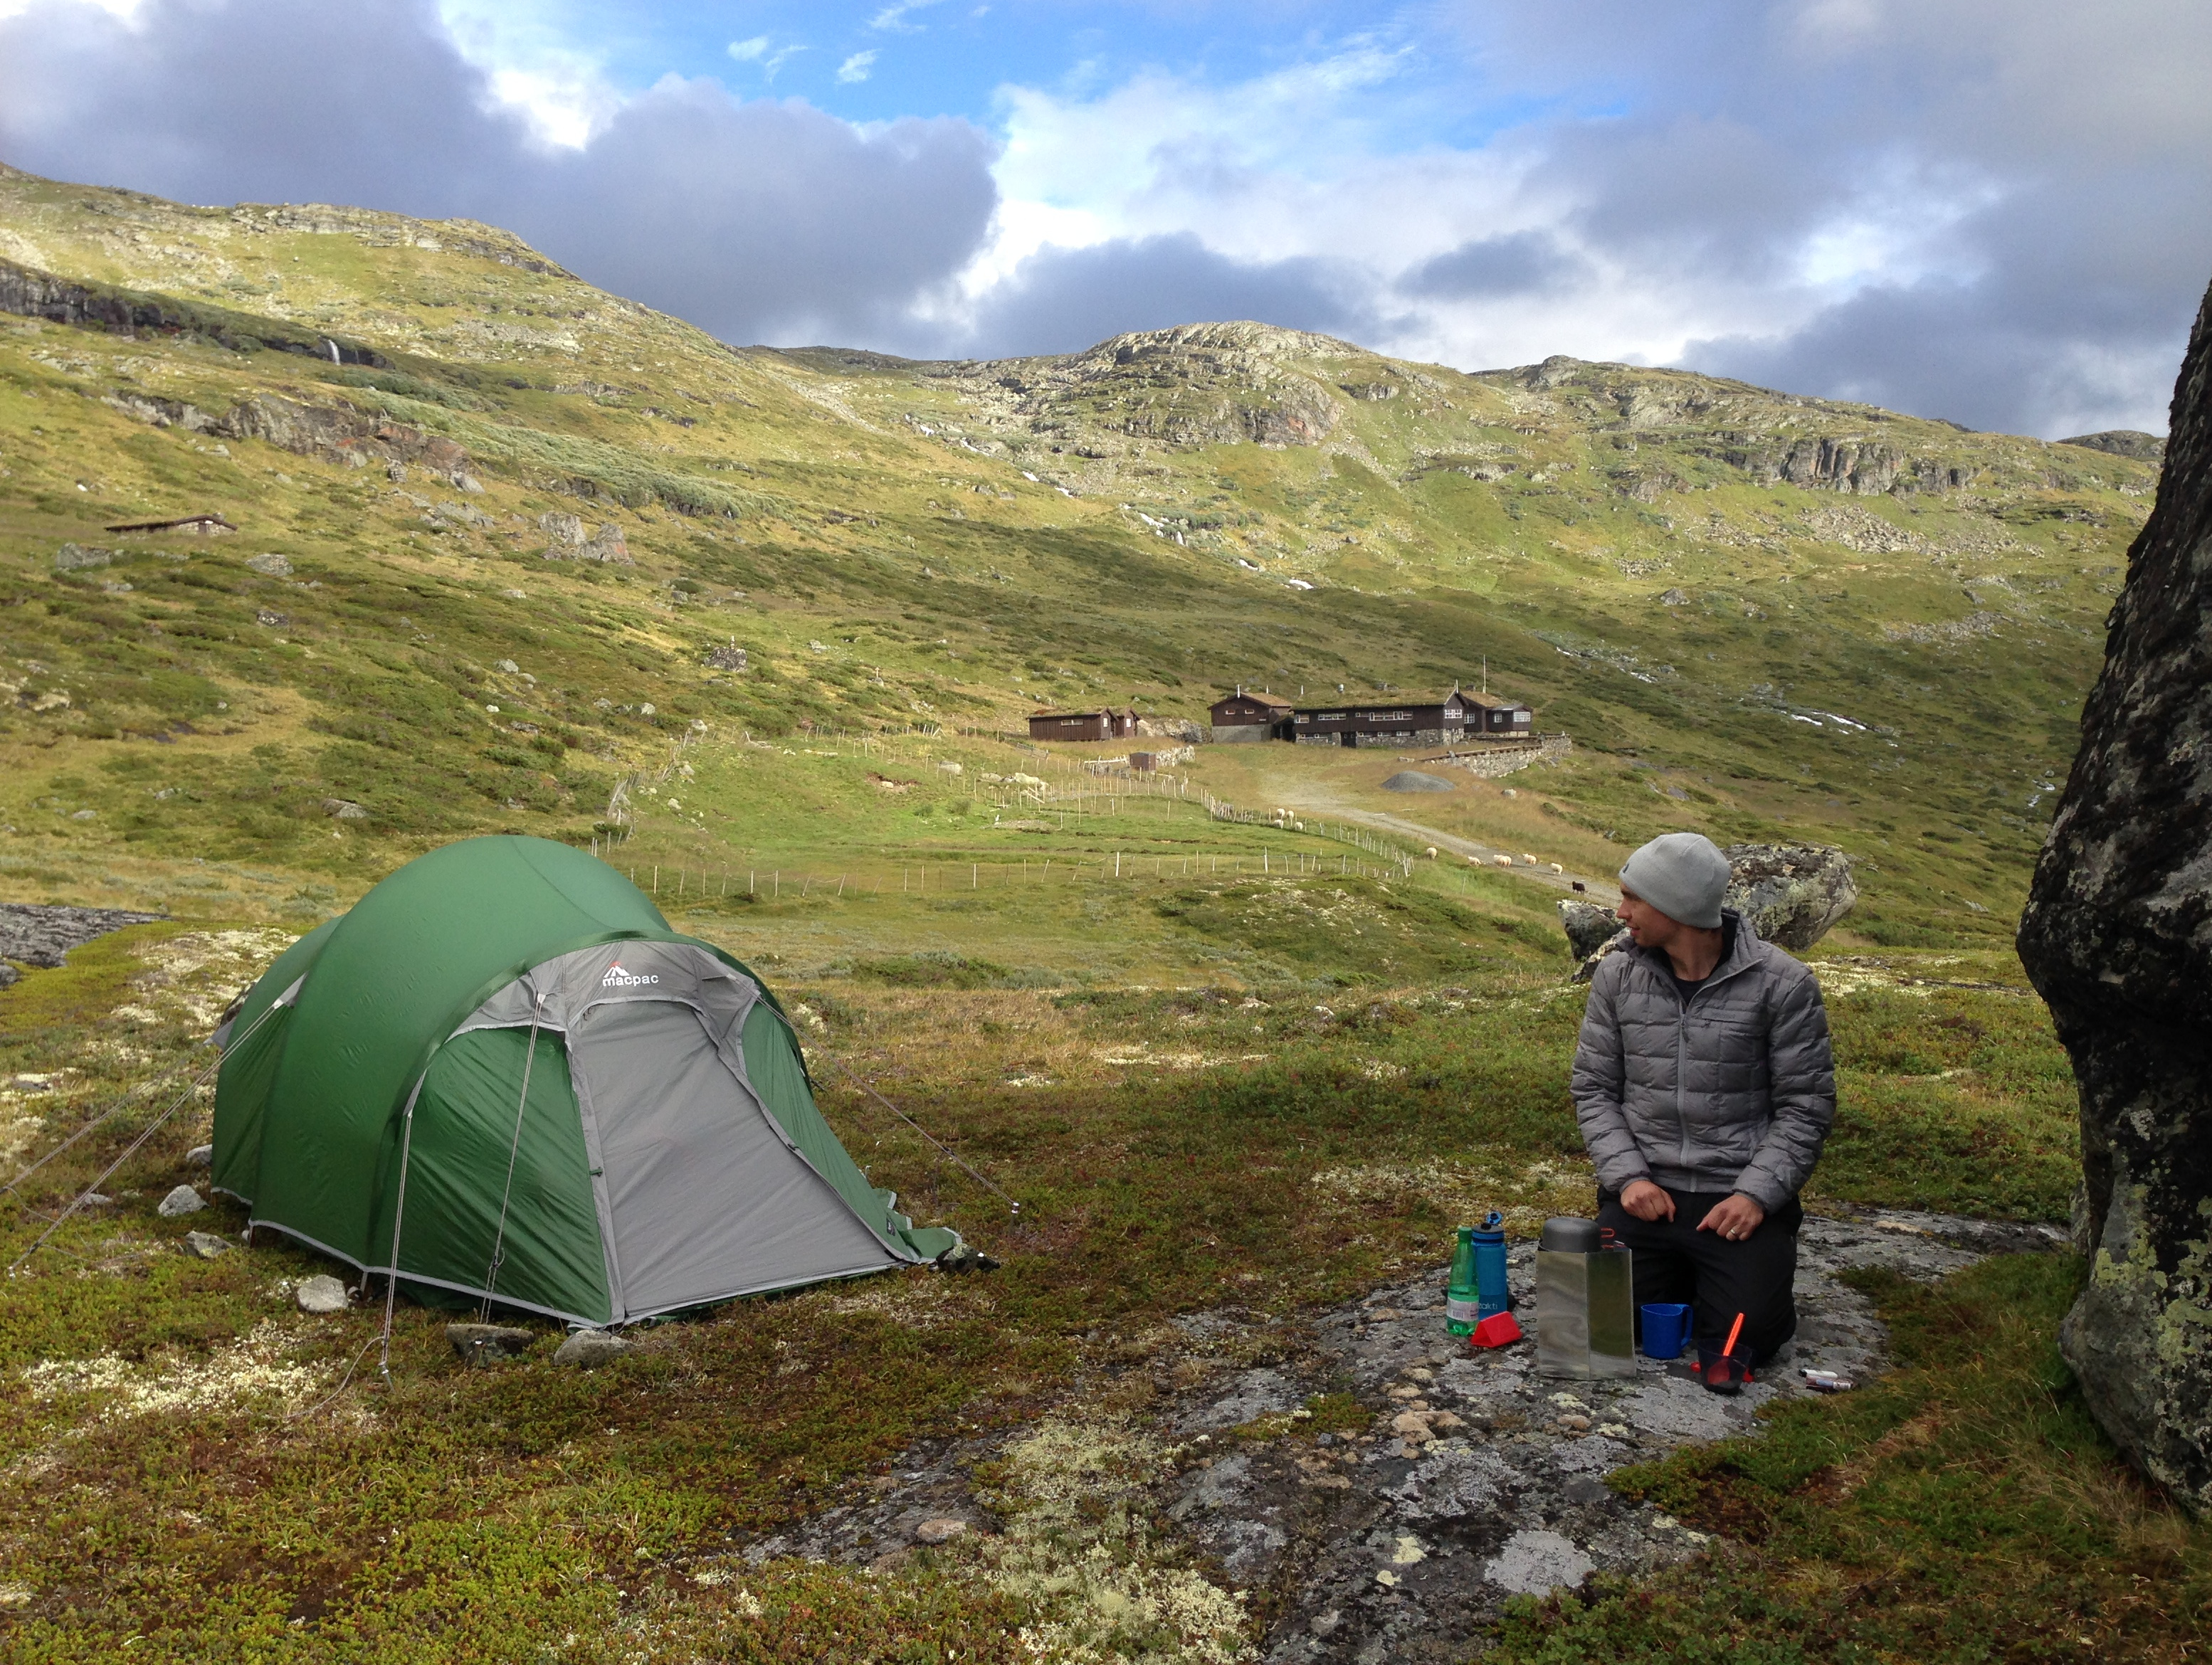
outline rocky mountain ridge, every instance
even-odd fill
[[[388,817],[395,834],[542,804],[530,813],[584,816],[602,765],[692,723],[1008,726],[1036,704],[1131,700],[1199,717],[1214,689],[1236,685],[1439,688],[1480,676],[1533,702],[1587,753],[1658,759],[1719,793],[1808,813],[1842,840],[1856,814],[1875,852],[1931,876],[1950,847],[1905,837],[1896,805],[1972,851],[1985,909],[2017,893],[2152,472],[2128,447],[2049,444],[1671,371],[1555,358],[1474,375],[1250,321],[1115,336],[1075,355],[929,364],[843,349],[737,348],[585,283],[504,232],[354,209],[203,208],[0,174],[0,556],[15,597],[0,745],[177,733],[246,698],[240,678],[273,677],[305,732],[373,737],[301,753],[301,799],[425,806]],[[184,583],[181,568],[56,571],[62,544],[108,547],[106,526],[216,508],[296,576]],[[459,712],[532,635],[562,666],[520,717],[547,743],[491,765]],[[394,790],[380,769],[459,769],[483,784],[459,801]],[[635,568],[568,561],[586,522],[594,548],[621,546]],[[179,682],[146,681],[137,645],[158,640]]]

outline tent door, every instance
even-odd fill
[[[746,1293],[881,1268],[892,1258],[835,1191],[782,1140],[750,1091],[720,1056],[698,1012],[681,1002],[635,999],[595,1006],[569,1033],[572,1073],[596,1131],[620,1316],[633,1318]]]

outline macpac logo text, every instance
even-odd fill
[[[617,963],[610,968],[602,979],[602,987],[627,987],[656,984],[659,980],[656,974],[633,974],[626,971],[620,963]]]

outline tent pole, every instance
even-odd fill
[[[402,1158],[395,1207],[395,1212],[380,1340],[380,1372],[388,1390],[392,1386],[389,1367],[389,1351],[393,1322],[398,1266],[405,1191],[411,1145],[412,1120],[420,1088],[418,1081],[416,1094],[410,1095],[403,1121]]]
[[[488,1322],[498,1273],[503,1261],[504,1229],[509,1209],[513,1176],[519,1154],[520,1139],[526,1110],[527,1095],[534,1060],[535,1042],[539,1030],[545,992],[540,991],[534,1004],[518,1108],[492,1257],[487,1270],[485,1296],[480,1308],[480,1322]]]

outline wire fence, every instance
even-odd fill
[[[658,902],[665,903],[856,899],[887,896],[998,893],[1048,886],[1151,880],[1181,881],[1255,878],[1352,877],[1376,879],[1404,878],[1410,863],[1364,861],[1351,856],[1298,851],[1179,854],[1117,850],[1093,855],[1052,855],[1027,860],[934,858],[890,862],[794,860],[787,865],[754,866],[634,861],[618,848],[604,858]]]
[[[1419,881],[1456,894],[1475,890],[1474,875],[1494,866],[1557,874],[1562,870],[1524,854],[1439,859],[1437,850],[1356,822],[1304,815],[1294,807],[1249,808],[1224,800],[1171,766],[1192,757],[1191,748],[1163,740],[1156,750],[1089,758],[1052,752],[1000,730],[935,725],[892,731],[800,730],[771,740],[745,732],[720,744],[799,756],[864,758],[915,774],[874,776],[887,793],[904,793],[930,780],[969,799],[968,813],[989,812],[991,832],[1082,836],[1088,842],[1186,837],[1179,829],[1148,834],[1141,823],[1194,817],[1343,844],[1348,851],[1330,855],[1306,849],[1162,852],[1152,848],[1056,853],[1028,860],[998,849],[879,862],[799,848],[738,853],[735,861],[684,857],[660,836],[637,848],[637,815],[671,780],[690,770],[686,753],[703,735],[678,740],[657,769],[623,777],[592,849],[659,899],[690,902],[804,899],[1001,890],[1042,884],[1121,880],[1323,876]],[[973,742],[1019,749],[1019,766],[975,751]]]

